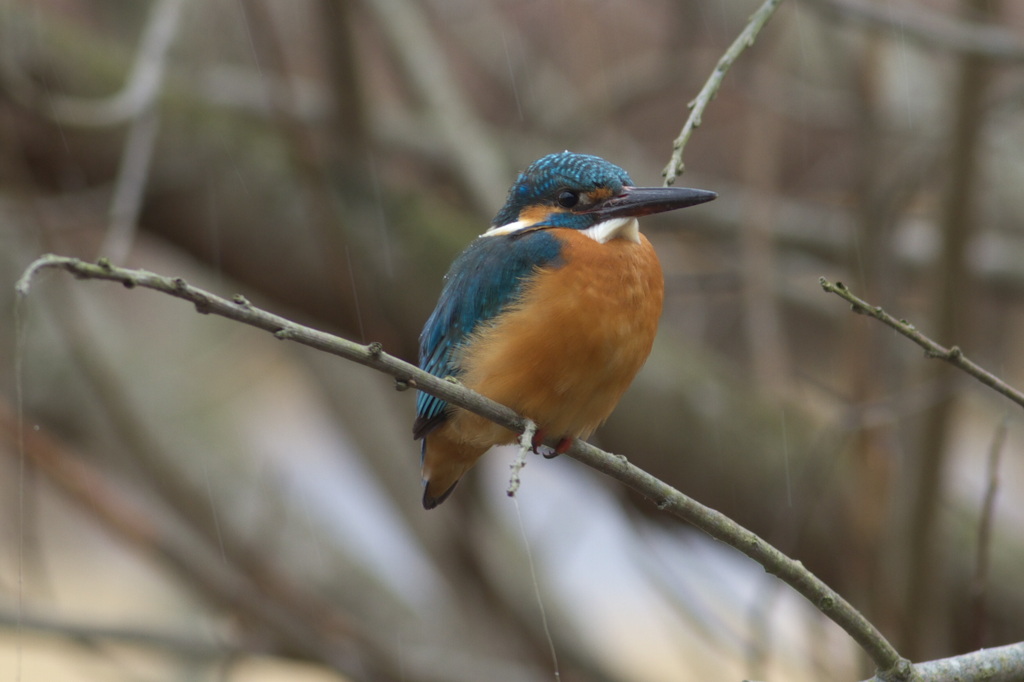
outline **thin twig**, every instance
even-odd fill
[[[850,303],[854,312],[874,317],[925,349],[926,357],[940,359],[950,363],[1024,408],[1024,393],[1016,389],[967,358],[958,346],[944,347],[918,331],[914,325],[904,320],[895,318],[878,306],[874,306],[853,294],[842,282],[832,283],[822,276],[818,281],[826,292],[833,293]]]
[[[509,408],[494,402],[459,384],[436,377],[412,365],[385,353],[379,343],[363,345],[301,325],[253,306],[240,295],[228,300],[187,284],[183,279],[164,277],[147,271],[118,268],[103,260],[94,264],[71,258],[46,254],[31,264],[15,287],[20,295],[26,295],[36,274],[43,269],[62,269],[80,278],[116,281],[132,289],[137,286],[156,290],[193,303],[199,313],[218,315],[271,332],[279,339],[289,340],[354,361],[395,377],[401,386],[413,386],[459,407],[472,411],[516,432],[524,432],[526,421]],[[879,678],[890,682],[916,680],[912,667],[871,623],[840,595],[807,570],[800,562],[790,558],[758,536],[722,514],[695,501],[648,473],[630,464],[626,458],[608,453],[577,439],[565,454],[617,480],[655,503],[658,508],[697,527],[713,537],[739,550],[762,565],[769,572],[788,584],[847,632],[863,649],[877,666]],[[553,437],[545,444],[557,446],[557,438]]]
[[[694,100],[688,104],[691,112],[679,135],[673,142],[673,151],[668,163],[662,172],[665,187],[672,185],[685,168],[682,157],[684,149],[694,130],[701,125],[703,112],[717,93],[727,72],[737,57],[748,47],[752,46],[758,34],[771,17],[782,0],[766,0],[763,4],[750,18],[746,26],[718,61],[714,70]]]

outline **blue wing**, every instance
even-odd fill
[[[437,377],[460,376],[457,353],[478,326],[495,317],[519,297],[523,284],[539,266],[560,266],[561,242],[547,230],[532,230],[503,236],[485,236],[477,238],[456,258],[447,274],[439,301],[420,335],[419,363],[421,368]],[[421,438],[446,419],[448,403],[421,391],[417,399],[417,418],[413,428],[414,438]]]

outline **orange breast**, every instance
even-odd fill
[[[661,267],[648,240],[641,235],[639,243],[619,238],[601,244],[573,229],[556,229],[552,232],[564,242],[564,266],[541,269],[524,291],[520,304],[478,332],[462,358],[464,384],[532,419],[552,435],[586,437],[607,418],[650,353],[662,308],[664,289]],[[513,441],[512,433],[468,412],[458,411],[450,424],[458,439],[484,446]]]

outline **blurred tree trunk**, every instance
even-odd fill
[[[951,95],[950,110],[953,114],[947,134],[949,156],[945,165],[949,174],[941,208],[942,249],[933,274],[934,337],[941,343],[971,348],[976,337],[973,321],[978,292],[969,267],[969,251],[973,237],[978,233],[978,201],[982,183],[979,145],[985,126],[987,85],[992,67],[987,58],[967,53],[961,59],[957,84]],[[937,551],[936,543],[941,527],[941,501],[949,493],[945,477],[951,431],[956,413],[958,386],[962,378],[951,368],[936,364],[928,368],[929,378],[935,382],[937,401],[924,417],[924,429],[912,469],[911,543],[906,575],[908,590],[904,608],[903,654],[915,661],[950,650],[949,631],[934,626],[948,621],[948,601],[936,599],[939,576],[948,576],[951,567],[949,553]],[[972,21],[983,19],[997,24],[999,3],[995,0],[961,0],[962,16]]]

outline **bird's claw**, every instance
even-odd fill
[[[574,439],[571,437],[563,437],[550,452],[543,453],[543,457],[547,459],[552,459],[566,452],[570,447]]]

